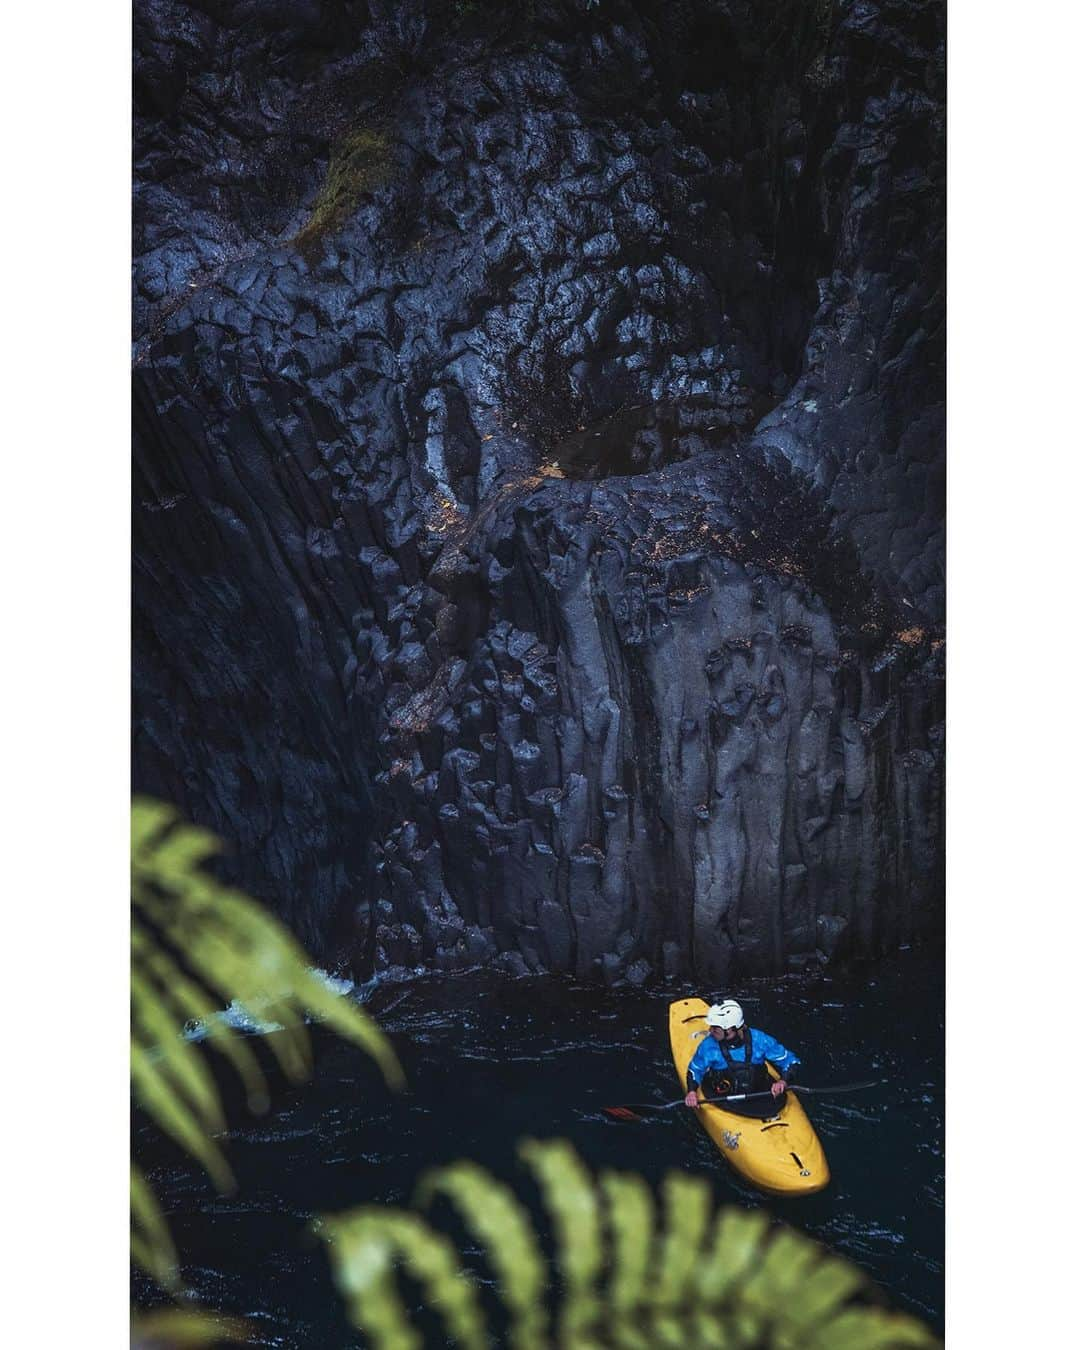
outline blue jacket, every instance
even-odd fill
[[[768,1034],[753,1028],[749,1028],[752,1045],[751,1064],[759,1065],[768,1060],[782,1075],[800,1062],[799,1057]],[[697,1084],[701,1083],[706,1072],[711,1070],[724,1071],[728,1066],[720,1046],[711,1035],[707,1035],[699,1045],[688,1067],[688,1074]],[[745,1063],[745,1043],[735,1044],[728,1042],[727,1048],[735,1064]]]

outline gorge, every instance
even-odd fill
[[[140,0],[135,8],[134,773],[136,789],[168,800],[231,844],[230,876],[282,916],[320,960],[362,976],[489,966],[518,976],[548,971],[611,983],[810,972],[937,934],[942,918],[944,697],[944,6],[933,0],[538,0],[511,5],[427,0]]]

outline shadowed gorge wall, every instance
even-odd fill
[[[139,0],[136,6],[135,530],[135,779],[235,844],[234,876],[278,910],[317,953],[367,970],[497,963],[512,971],[551,969],[616,980],[692,971],[714,980],[884,951],[939,925],[942,881],[943,361],[943,7],[914,0],[686,0],[682,3],[350,3]]]

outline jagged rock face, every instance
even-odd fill
[[[715,980],[879,951],[936,927],[941,901],[943,7],[914,0],[536,4],[175,2],[143,0],[136,6],[135,779],[235,843],[234,876],[282,913],[319,954],[381,969],[497,964],[635,981],[688,971]]]

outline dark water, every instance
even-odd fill
[[[319,1243],[306,1230],[312,1216],[366,1202],[407,1203],[418,1176],[433,1165],[468,1156],[511,1182],[521,1177],[513,1149],[521,1137],[568,1137],[591,1167],[637,1170],[656,1182],[672,1167],[709,1176],[718,1202],[763,1207],[847,1255],[870,1273],[895,1304],[941,1326],[943,1307],[943,990],[940,954],[908,951],[863,974],[768,981],[721,992],[741,997],[751,1023],[768,1030],[801,1055],[803,1082],[826,1084],[879,1075],[888,1085],[848,1097],[804,1099],[830,1160],[834,1180],[824,1193],[790,1202],[763,1197],[737,1181],[688,1111],[633,1126],[608,1123],[602,1105],[679,1095],[667,1046],[667,1003],[701,991],[680,984],[646,991],[612,991],[551,978],[504,980],[479,975],[423,980],[406,989],[376,989],[370,1004],[399,1050],[413,1091],[407,1097],[391,1099],[360,1052],[322,1035],[317,1039],[317,1077],[302,1089],[279,1090],[275,1113],[254,1123],[235,1105],[228,1152],[240,1185],[236,1198],[218,1198],[200,1172],[137,1122],[136,1145],[162,1201],[183,1259],[185,1279],[207,1305],[246,1315],[260,1330],[259,1345],[324,1350],[358,1344],[344,1320]],[[138,1281],[137,1301],[153,1301],[148,1286]]]

